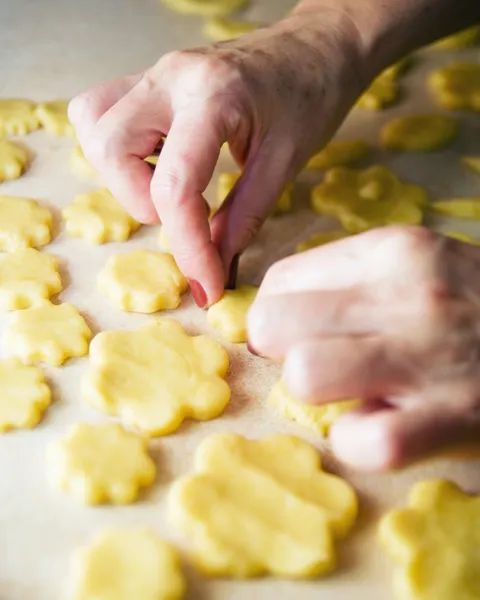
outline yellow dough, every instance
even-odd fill
[[[39,128],[40,124],[35,111],[35,104],[29,100],[19,99],[0,99],[0,138],[9,135],[14,135],[18,136],[25,135]]]
[[[480,63],[476,63],[463,61],[457,61],[436,70],[429,77],[429,85],[439,104],[443,107],[449,109],[468,109],[476,111],[480,111]]]
[[[222,413],[230,398],[230,389],[224,378],[229,365],[228,354],[222,346],[212,339],[205,336],[189,336],[178,322],[168,319],[157,319],[148,323],[136,331],[111,331],[101,333],[95,337],[90,347],[91,367],[83,383],[83,398],[90,405],[105,413],[117,416],[126,424],[150,436],[165,435],[176,430],[186,417],[202,421],[217,417]]]
[[[81,423],[73,426],[66,436],[51,443],[47,452],[47,472],[51,484],[62,491],[75,495],[83,504],[94,505],[103,503],[126,504],[134,502],[138,497],[140,488],[151,485],[155,479],[156,469],[155,464],[148,454],[147,440],[131,432],[126,431],[122,426],[116,423],[93,424]]]
[[[163,227],[160,227],[159,238],[159,243],[160,249],[164,252],[171,252],[171,247],[170,242],[165,232]]]
[[[52,255],[46,254],[30,248],[25,248],[9,254],[0,254],[0,310],[9,311],[26,309],[62,291],[62,284],[58,269],[58,259]]]
[[[381,110],[390,106],[396,103],[400,97],[399,76],[412,64],[412,58],[408,56],[392,65],[386,69],[375,79],[371,85],[362,95],[357,102],[357,106],[371,110]]]
[[[53,366],[60,366],[68,359],[72,357],[79,357],[87,355],[91,332],[85,321],[74,306],[66,303],[57,306],[45,300],[42,304],[19,312],[13,313],[11,321],[4,334],[3,343],[4,350],[8,355],[17,357],[25,363],[30,364],[38,362],[44,362]]]
[[[22,248],[43,246],[49,243],[51,239],[52,215],[49,209],[40,206],[36,200],[32,199],[13,196],[0,196],[0,251],[7,252],[13,252]]]
[[[354,524],[357,513],[357,501],[355,493],[348,483],[321,470],[320,457],[317,450],[301,439],[284,435],[276,435],[259,440],[249,440],[235,434],[215,434],[203,441],[196,452],[194,474],[177,481],[172,488],[169,505],[171,519],[186,536],[191,545],[196,566],[206,574],[241,578],[269,574],[283,577],[304,578],[323,575],[332,571],[336,565],[334,540],[345,536]]]
[[[261,23],[244,20],[242,20],[217,17],[206,21],[203,27],[203,35],[208,39],[215,42],[230,40],[255,30],[261,27]]]
[[[307,169],[320,169],[325,170],[339,166],[347,166],[360,161],[366,157],[370,151],[370,146],[366,141],[359,139],[355,140],[339,140],[330,142],[323,150],[311,157],[306,166]]]
[[[478,174],[480,174],[480,156],[472,156],[468,157],[463,157],[463,162],[467,167],[473,171]]]
[[[149,156],[144,159],[145,161],[146,162],[154,166],[155,166],[158,164],[158,160],[159,156],[157,155],[152,155],[150,156]]]
[[[112,301],[114,305],[123,310],[132,312],[149,313],[167,309],[173,309],[179,306],[182,294],[188,289],[188,282],[179,269],[171,254],[139,249],[131,252],[110,257],[97,279],[100,292]]]
[[[357,170],[341,167],[331,169],[325,174],[324,181],[313,190],[311,202],[313,210],[321,214],[326,214],[337,218],[348,233],[358,233],[376,227],[399,223],[415,225],[422,223],[424,210],[428,202],[428,194],[419,186],[402,183],[394,173],[382,166],[375,166],[364,170]]]
[[[436,115],[414,115],[398,117],[388,122],[382,127],[380,135],[380,145],[384,148],[397,151],[426,152],[444,148],[452,142],[458,133],[458,121],[453,118],[438,114]]]
[[[40,123],[47,132],[59,136],[68,136],[72,137],[76,134],[74,128],[68,118],[68,106],[69,102],[65,100],[57,100],[38,104],[35,110],[38,119]]]
[[[151,531],[139,528],[125,529],[106,529],[99,533],[89,546],[76,551],[72,560],[71,573],[73,592],[73,600],[180,600],[185,596],[186,585],[181,569],[179,556],[174,548],[159,538]]]
[[[480,219],[480,197],[476,198],[455,198],[436,201],[431,204],[429,208],[434,212],[440,214],[457,218],[476,220]]]
[[[74,172],[82,176],[91,176],[98,175],[96,171],[90,164],[85,157],[82,149],[80,145],[77,145],[72,152],[71,156],[70,161],[71,166]]]
[[[450,231],[443,234],[446,236],[457,240],[462,242],[467,243],[474,245],[480,245],[480,240],[479,240],[461,232],[454,231]]]
[[[26,366],[16,359],[0,360],[0,432],[4,432],[18,428],[33,428],[39,423],[45,411],[51,403],[51,393],[41,370],[36,367]]]
[[[226,15],[243,10],[250,4],[250,0],[162,0],[165,5],[172,10],[181,14],[190,15],[195,15],[207,17],[214,17]]]
[[[296,247],[296,252],[298,253],[306,251],[310,249],[336,241],[344,238],[350,235],[344,231],[340,230],[338,231],[321,232],[313,235],[307,240],[303,242],[298,243]]]
[[[280,380],[272,389],[267,399],[267,403],[275,407],[278,412],[285,418],[295,421],[300,425],[311,429],[317,433],[323,436],[327,435],[332,424],[342,415],[359,406],[360,400],[347,400],[340,402],[336,402],[318,406],[311,405],[295,400],[288,392],[282,380]]]
[[[109,191],[105,188],[101,188],[95,191],[78,195],[72,204],[65,208],[62,212],[66,225],[66,230],[71,236],[84,238],[91,243],[98,244],[126,241],[141,226],[121,206]]]
[[[0,140],[0,183],[7,180],[13,180],[19,178],[24,172],[29,162],[29,153],[25,147],[15,142],[4,140]]]
[[[430,48],[438,50],[451,50],[467,48],[477,45],[480,41],[480,25],[476,25],[449,36],[431,45]]]
[[[246,321],[247,313],[257,294],[259,288],[249,285],[242,285],[234,290],[226,290],[221,300],[209,308],[207,312],[207,319],[210,326],[217,330],[224,339],[230,342],[237,343],[245,342],[247,340]]]
[[[395,564],[394,587],[397,600],[477,600],[480,596],[480,497],[468,496],[454,483],[442,480],[418,482],[411,491],[407,508],[393,510],[382,519],[380,526],[380,537],[382,545]]]

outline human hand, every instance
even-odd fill
[[[323,403],[357,397],[366,399],[363,407],[340,418],[332,427],[330,437],[333,450],[339,459],[359,469],[384,470],[403,466],[412,461],[463,445],[480,443],[480,248],[438,235],[423,228],[397,226],[373,230],[280,261],[268,271],[248,316],[249,343],[258,354],[283,361],[284,381],[294,397],[309,403]]]
[[[303,166],[311,155],[328,141],[364,87],[359,36],[351,18],[328,2],[329,9],[291,16],[273,27],[259,30],[235,40],[204,48],[170,53],[161,58],[156,65],[142,73],[100,85],[78,96],[70,103],[69,114],[87,159],[100,174],[111,191],[137,220],[147,223],[161,220],[178,265],[189,280],[197,303],[204,307],[220,299],[232,263],[256,233],[285,186]],[[223,142],[227,142],[243,174],[210,226],[203,193],[211,179]],[[152,153],[163,136],[167,136],[154,175],[143,159]]]

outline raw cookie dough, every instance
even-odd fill
[[[439,41],[434,43],[429,47],[438,50],[448,50],[463,49],[477,45],[480,41],[480,25],[476,25],[463,30],[457,33],[444,38]]]
[[[62,291],[62,284],[58,269],[58,259],[51,255],[43,253],[31,248],[26,248],[7,254],[0,254],[0,310],[6,311],[26,309]]]
[[[49,209],[40,206],[36,200],[32,199],[13,196],[0,196],[0,251],[7,252],[13,252],[20,249],[30,247],[40,247],[49,243],[51,239],[52,215]]]
[[[480,597],[480,497],[466,495],[455,483],[441,480],[419,482],[414,486],[409,496],[408,508],[393,510],[384,517],[380,524],[380,537],[382,545],[395,564],[394,587],[397,600],[474,600]]]
[[[12,429],[21,428],[33,428],[39,423],[45,411],[51,403],[51,392],[45,381],[44,374],[39,368],[25,365],[15,358],[0,360],[0,432],[5,432]]]
[[[230,388],[224,379],[229,365],[228,354],[222,346],[212,339],[205,336],[189,336],[178,322],[168,319],[157,319],[134,331],[111,331],[101,333],[95,337],[90,348],[91,368],[84,380],[82,394],[85,401],[102,412],[119,417],[125,424],[151,436],[165,435],[177,430],[186,417],[201,421],[213,419],[222,413],[230,398]]]
[[[60,366],[68,359],[72,357],[79,357],[87,355],[91,332],[85,321],[73,305],[66,303],[58,305],[45,301],[39,305],[22,311],[13,313],[11,320],[4,333],[3,346],[5,353],[18,358],[27,364],[42,362],[55,366]]]
[[[461,61],[456,61],[446,66],[433,71],[430,76],[428,81],[430,88],[438,102],[443,107],[449,109],[468,109],[476,111],[480,111],[480,63]]]
[[[65,100],[58,100],[38,104],[35,110],[35,112],[40,123],[47,132],[59,136],[67,136],[72,137],[76,134],[74,128],[68,118],[68,106],[69,102]]]
[[[399,80],[400,76],[406,69],[410,67],[413,61],[411,56],[408,56],[392,65],[386,69],[375,79],[371,85],[362,95],[357,102],[357,106],[371,110],[381,110],[390,106],[396,103],[400,96],[400,91]]]
[[[126,311],[144,313],[151,313],[162,310],[178,308],[181,300],[181,296],[188,288],[188,282],[179,269],[172,255],[143,249],[139,249],[123,254],[115,255],[109,258],[104,268],[100,273],[97,280],[100,292],[110,300],[116,307]]]
[[[162,0],[167,7],[176,12],[187,15],[195,15],[207,17],[212,17],[223,16],[240,11],[248,7],[250,0]]]
[[[236,172],[234,173],[220,173],[217,182],[217,204],[213,211],[217,211],[223,203],[242,173]],[[289,183],[285,188],[282,194],[278,200],[272,211],[273,215],[285,214],[292,211],[292,200],[293,184]]]
[[[313,248],[339,240],[344,238],[350,235],[344,231],[340,230],[338,231],[320,232],[313,235],[307,240],[297,244],[296,249],[297,253],[303,252]]]
[[[7,180],[13,180],[19,178],[24,173],[29,162],[29,152],[25,147],[15,142],[7,140],[0,140],[0,183],[1,183]]]
[[[457,198],[435,201],[429,207],[429,209],[436,213],[456,218],[461,218],[475,220],[480,219],[480,197],[476,198]]]
[[[162,540],[149,530],[137,528],[127,529],[106,529],[98,534],[89,546],[76,551],[72,560],[71,573],[73,592],[73,600],[180,600],[184,597],[186,585],[181,569],[179,556],[172,546]]]
[[[247,341],[246,321],[247,313],[257,294],[259,288],[248,285],[242,285],[233,290],[226,290],[221,300],[209,308],[207,312],[207,318],[209,325],[219,332],[222,337],[229,342],[238,343]]]
[[[141,226],[122,207],[106,187],[76,196],[72,204],[65,208],[62,212],[63,217],[66,223],[66,230],[71,236],[81,237],[94,244],[102,244],[108,242],[118,242],[125,241]]]
[[[355,140],[338,140],[330,142],[323,150],[311,157],[306,166],[307,169],[318,169],[325,170],[339,166],[347,166],[360,161],[366,157],[370,151],[370,147],[368,143],[360,138]]]
[[[334,540],[345,536],[353,526],[357,513],[357,501],[355,493],[346,481],[321,471],[320,457],[316,449],[301,439],[285,435],[275,435],[259,440],[249,440],[235,434],[215,434],[204,440],[196,451],[194,473],[174,483],[169,500],[170,517],[190,542],[196,567],[208,575],[244,578],[267,574],[283,577],[300,578],[314,577],[331,572],[336,566]]]
[[[397,151],[426,152],[444,148],[452,142],[458,133],[458,121],[451,117],[437,114],[435,115],[411,115],[398,117],[386,123],[382,128],[380,134],[380,145],[384,148]]]
[[[225,41],[236,38],[240,36],[255,30],[261,27],[261,23],[244,20],[217,17],[207,20],[205,23],[202,31],[204,36],[209,40],[215,42]]]
[[[54,487],[75,496],[84,504],[95,505],[103,503],[122,504],[132,503],[138,498],[141,487],[151,486],[155,478],[156,470],[155,464],[148,454],[147,440],[131,432],[126,431],[120,424],[111,423],[95,424],[82,423],[74,425],[64,438],[53,441],[49,446],[47,452],[47,472],[49,480]]]
[[[35,112],[35,104],[29,100],[19,99],[0,99],[0,138],[9,135],[21,136],[39,128],[40,124],[37,116]]]
[[[352,410],[360,405],[360,400],[348,400],[316,406],[297,401],[288,392],[282,380],[280,380],[272,389],[267,399],[267,403],[275,407],[282,416],[296,422],[300,425],[311,429],[322,436],[327,435],[332,424],[342,415]]]
[[[369,229],[398,223],[414,225],[422,224],[423,213],[428,203],[428,196],[425,190],[418,186],[402,183],[392,171],[382,166],[375,166],[364,170],[357,170],[341,167],[331,169],[325,174],[324,181],[313,190],[311,202],[314,211],[338,218],[345,230],[350,233],[358,233]]]
[[[467,157],[463,157],[463,162],[467,167],[473,171],[478,174],[480,174],[480,156],[471,156]]]
[[[161,225],[159,233],[159,244],[160,248],[163,252],[167,252],[171,253],[171,247],[170,242],[163,227]]]
[[[96,171],[90,164],[85,157],[81,146],[77,144],[72,152],[71,156],[70,161],[71,166],[75,173],[82,176],[92,176],[97,175]]]
[[[462,242],[467,243],[474,245],[480,245],[480,240],[477,239],[462,232],[452,231],[448,231],[450,232],[445,232],[445,236],[455,239]]]

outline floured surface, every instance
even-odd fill
[[[70,425],[79,421],[102,422],[107,419],[80,401],[78,381],[88,368],[88,358],[74,359],[61,369],[47,369],[55,400],[41,425],[34,431],[12,433],[0,437],[0,600],[53,600],[64,598],[69,558],[75,548],[86,545],[101,529],[111,526],[148,526],[165,538],[181,543],[181,537],[166,521],[166,495],[173,479],[192,470],[193,455],[198,443],[213,431],[234,431],[254,438],[277,432],[296,434],[322,447],[315,435],[281,418],[262,403],[279,374],[279,368],[249,354],[243,345],[224,344],[232,360],[228,379],[234,396],[224,416],[209,423],[186,423],[177,434],[151,442],[151,452],[157,462],[159,475],[152,489],[135,506],[116,508],[83,508],[49,487],[45,475],[45,450],[48,442],[63,435]],[[203,44],[200,20],[183,18],[165,9],[158,0],[83,0],[66,0],[59,6],[51,0],[0,2],[0,32],[2,97],[27,97],[37,101],[68,97],[99,81],[138,70],[154,62],[161,53],[179,46]],[[190,569],[188,600],[292,600],[391,599],[390,562],[382,556],[375,538],[376,517],[394,505],[405,505],[410,484],[423,478],[442,477],[453,479],[469,491],[480,491],[480,462],[433,462],[396,475],[376,476],[351,473],[335,463],[327,453],[323,453],[325,466],[348,479],[360,492],[361,514],[357,530],[343,546],[340,571],[323,581],[303,583],[263,580],[248,582],[203,579]],[[44,250],[60,257],[65,288],[59,298],[76,306],[88,321],[94,332],[111,329],[135,329],[155,316],[122,313],[97,291],[96,276],[110,255],[138,248],[158,250],[158,227],[143,227],[126,243],[92,246],[80,239],[72,239],[58,226],[60,209],[70,204],[76,194],[96,189],[101,185],[98,178],[81,178],[72,173],[69,162],[74,140],[53,137],[39,130],[23,140],[37,153],[29,172],[18,181],[1,184],[1,193],[36,198],[55,211],[54,241]],[[447,150],[426,156],[394,154],[375,150],[370,164],[379,161],[389,166],[403,179],[425,186],[433,198],[480,194],[480,177],[461,166],[460,156],[480,154],[480,115],[458,113],[463,123],[458,140]],[[240,281],[258,285],[270,263],[295,251],[296,244],[316,232],[337,227],[333,221],[312,216],[307,203],[309,184],[318,182],[322,174],[303,174],[296,190],[297,208],[294,214],[271,219],[241,262]],[[345,139],[363,138],[375,145],[381,125],[397,115],[439,110],[426,91],[425,74],[452,59],[449,53],[433,52],[405,75],[406,100],[396,108],[379,114],[357,109],[339,135]],[[221,340],[207,324],[206,314],[195,307],[187,294],[177,310],[161,314],[178,319],[190,333],[205,333]],[[281,16],[293,2],[257,0],[247,17],[260,20]],[[480,237],[480,224],[437,219],[438,229],[462,231]],[[233,171],[235,166],[223,157],[218,171]],[[210,201],[216,199],[216,179],[207,190]],[[461,56],[480,59],[479,50],[468,50]],[[0,333],[4,330],[10,316],[1,314]]]

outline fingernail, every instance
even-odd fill
[[[207,307],[208,302],[206,293],[202,286],[195,280],[189,280],[189,283],[192,295],[198,307],[203,309]]]
[[[226,289],[232,290],[236,289],[237,278],[238,272],[238,268],[240,255],[236,254],[233,258],[230,267],[226,285]]]

